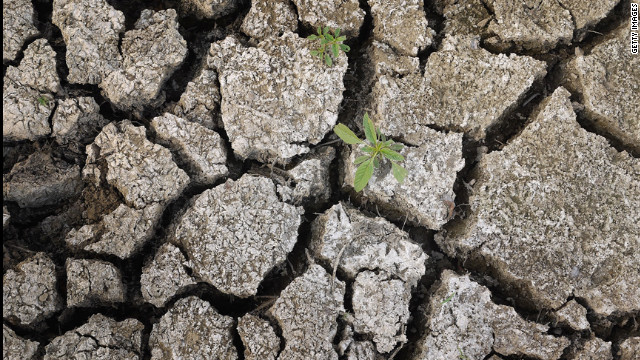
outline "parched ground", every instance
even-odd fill
[[[593,359],[638,360],[640,353],[640,56],[631,53],[633,0],[580,1],[576,0],[172,0],[155,1],[83,0],[9,0],[3,2],[3,359],[303,359],[307,360],[454,359]],[[354,192],[355,159],[362,154],[358,146],[346,146],[331,130],[342,122],[363,137],[361,120],[366,111],[386,136],[401,144],[408,178],[400,185],[383,163],[361,193]],[[320,27],[340,28],[352,50],[333,59],[331,67],[310,54],[318,44],[306,38]]]

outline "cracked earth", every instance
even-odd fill
[[[311,359],[370,360],[393,359],[593,359],[638,360],[640,356],[640,58],[631,52],[634,1],[520,0],[165,0],[153,2],[106,0],[9,0],[3,2],[3,359]],[[383,165],[360,193],[353,190],[357,146],[344,145],[331,130],[339,121],[362,135],[361,119],[366,111],[385,135],[402,144],[408,178],[400,185]],[[341,53],[329,68],[310,54],[316,44],[307,38],[319,25],[341,29],[352,51]]]

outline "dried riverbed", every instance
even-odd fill
[[[4,0],[3,6],[3,359],[460,359],[639,359],[640,349],[640,101],[640,56],[631,53],[631,1],[525,0],[166,0],[153,2],[104,0]],[[402,144],[408,178],[400,185],[383,165],[360,194],[352,191],[358,147],[344,145],[331,130],[340,121],[362,135],[360,120],[366,111],[384,133]],[[328,67],[310,54],[316,44],[307,38],[319,26],[340,27],[351,50]]]

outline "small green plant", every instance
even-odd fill
[[[318,26],[317,34],[310,35],[307,39],[314,40],[320,40],[320,48],[311,51],[311,55],[318,57],[328,66],[332,66],[333,60],[338,58],[340,50],[344,51],[345,53],[349,51],[350,47],[342,43],[347,38],[344,36],[340,36],[340,30],[338,27],[331,36],[329,27],[322,28]]]
[[[38,98],[38,102],[42,105],[44,106],[48,106],[49,104],[49,100],[45,97],[42,96]]]
[[[363,119],[363,126],[368,144],[359,138],[344,124],[337,124],[334,128],[334,132],[346,143],[352,145],[364,145],[359,149],[366,154],[355,158],[354,164],[359,165],[355,173],[354,186],[355,191],[358,192],[364,189],[373,174],[374,168],[379,168],[382,160],[386,159],[390,161],[393,175],[399,183],[403,183],[408,171],[398,164],[398,162],[404,161],[404,157],[396,151],[402,150],[403,145],[387,139],[373,123],[366,112]]]
[[[442,306],[443,305],[447,303],[452,300],[453,297],[455,296],[456,292],[454,292],[441,302]]]

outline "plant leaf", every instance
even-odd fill
[[[361,164],[357,169],[355,174],[354,183],[354,190],[359,193],[365,187],[372,176],[373,175],[374,167],[372,159],[369,160]]]
[[[368,115],[366,112],[363,118],[363,126],[367,140],[372,144],[376,144],[377,143],[375,127]]]
[[[317,35],[313,34],[309,36],[308,35],[307,39],[311,40],[315,40],[319,37]]]
[[[325,36],[329,41],[333,41],[335,40],[333,36],[330,34],[328,32]]]
[[[388,148],[382,148],[381,151],[384,156],[390,160],[397,161],[404,161],[404,157],[400,154]]]
[[[345,52],[349,52],[350,48],[349,46],[344,44],[340,44],[340,48]]]
[[[356,134],[351,131],[347,126],[341,123],[339,123],[334,127],[334,131],[345,143],[350,144],[361,144],[364,142],[358,138]]]
[[[334,43],[333,45],[332,43],[332,49],[334,57],[337,59],[339,55],[339,48],[338,44]]]
[[[318,56],[319,52],[316,50],[311,50],[310,52],[312,56]]]
[[[393,161],[392,162],[392,172],[397,181],[402,184],[404,180],[408,173],[407,170]]]
[[[327,66],[331,67],[332,65],[332,60],[329,54],[325,54],[325,62]]]
[[[361,151],[368,153],[373,153],[375,152],[375,148],[374,148],[370,146],[366,145],[360,149],[363,150]]]
[[[358,156],[353,162],[354,165],[359,165],[368,160],[371,159],[371,156],[367,155],[361,155],[363,156]]]
[[[381,138],[383,135],[379,128],[374,126],[374,134],[378,143],[381,143]]]
[[[319,26],[318,25],[317,31],[318,35],[322,36],[322,28]]]
[[[336,30],[334,32],[334,36],[337,38],[340,34],[341,29],[340,28],[336,28]]]
[[[454,292],[445,299],[441,302],[441,304],[445,304],[450,301],[451,301],[451,299],[455,296],[456,292]]]
[[[369,160],[372,157],[365,155],[361,155],[363,156],[360,156],[354,160],[354,164],[357,165],[358,165],[364,162],[365,161]]]
[[[375,157],[374,158],[374,166],[375,168],[379,168],[380,166],[380,162],[378,158],[378,156],[377,156]]]
[[[401,151],[403,148],[404,147],[403,144],[397,143],[393,143],[389,145],[388,148],[394,151]]]
[[[336,41],[341,42],[346,40],[346,36],[342,36],[338,37],[337,33],[335,36],[336,37]]]
[[[324,33],[325,37],[329,34],[330,28],[328,27],[324,27]]]

